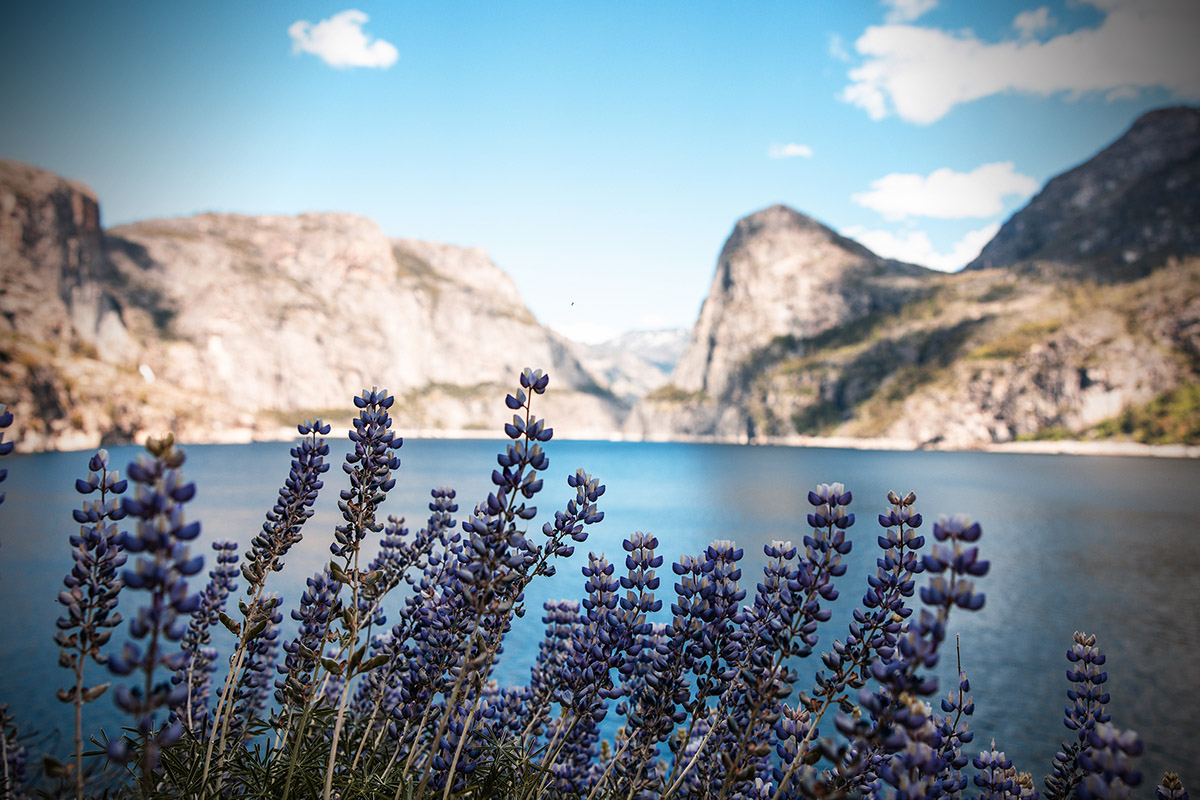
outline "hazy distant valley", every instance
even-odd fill
[[[570,342],[539,324],[508,277],[480,250],[388,237],[370,220],[335,213],[280,217],[209,214],[101,229],[98,200],[87,188],[17,162],[0,162],[0,394],[16,414],[15,436],[24,450],[88,448],[173,429],[183,441],[238,441],[279,436],[307,415],[347,420],[350,397],[364,387],[385,386],[399,397],[393,413],[401,427],[452,433],[497,430],[507,415],[500,400],[522,366],[542,367],[553,379],[541,410],[558,432],[577,437],[781,441],[816,435],[890,440],[898,446],[970,447],[1022,438],[1135,436],[1148,441],[1195,441],[1200,425],[1200,110],[1180,108],[1149,113],[1109,149],[1051,181],[960,274],[945,274],[885,259],[791,208],[773,206],[739,220],[719,256],[711,290],[693,330],[634,332],[598,346]]]

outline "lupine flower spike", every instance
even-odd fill
[[[60,664],[73,671],[73,686],[57,691],[59,701],[74,704],[75,722],[75,756],[67,771],[73,774],[77,798],[83,798],[82,729],[82,706],[97,699],[107,690],[109,682],[86,688],[83,684],[85,662],[89,659],[100,665],[106,663],[108,657],[100,651],[123,618],[115,610],[123,583],[117,572],[126,562],[127,557],[119,543],[120,535],[116,523],[126,517],[126,511],[116,497],[126,490],[128,482],[120,478],[118,472],[109,470],[109,453],[102,449],[88,460],[88,478],[76,480],[75,488],[82,495],[98,495],[84,502],[72,515],[80,525],[79,532],[69,537],[74,562],[71,572],[64,580],[65,589],[59,593],[58,600],[66,609],[66,615],[58,619],[55,641],[61,649]]]
[[[125,569],[122,575],[126,589],[148,593],[147,605],[140,607],[128,627],[133,640],[125,643],[120,653],[109,656],[108,667],[118,677],[140,672],[141,685],[119,685],[115,691],[116,705],[132,716],[139,735],[137,752],[143,796],[150,795],[160,750],[179,741],[183,728],[179,721],[166,722],[165,711],[178,706],[186,696],[187,687],[154,680],[160,666],[173,673],[185,665],[186,653],[167,644],[180,641],[186,630],[186,620],[200,605],[200,594],[189,594],[186,578],[202,570],[203,556],[191,557],[187,544],[201,533],[199,522],[186,522],[183,505],[195,496],[195,484],[185,483],[181,470],[186,455],[175,447],[173,435],[146,441],[147,454],[130,463],[126,472],[137,488],[133,497],[125,496],[122,507],[134,526],[119,538],[126,551],[139,557],[133,569]],[[124,739],[110,741],[108,755],[117,760],[128,758],[131,750]]]

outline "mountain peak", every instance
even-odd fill
[[[783,235],[792,236],[800,234],[818,241],[830,242],[860,257],[875,258],[875,254],[860,244],[839,234],[819,221],[784,204],[775,204],[741,218],[735,225],[722,253],[743,247],[747,241],[758,237]]]
[[[1153,110],[1139,117],[1125,134],[1087,161],[1049,181],[1027,206],[1010,218],[967,269],[1011,266],[1036,261],[1071,263],[1114,277],[1136,277],[1145,274],[1170,256],[1200,253],[1200,122],[1200,108],[1180,106]]]
[[[713,397],[721,397],[737,385],[737,365],[778,337],[807,337],[863,317],[875,310],[895,307],[916,290],[927,270],[886,260],[821,223],[785,205],[776,204],[739,219],[719,255],[712,285],[688,345],[673,374],[673,384],[685,392],[701,391]]]

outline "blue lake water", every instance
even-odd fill
[[[746,549],[744,585],[751,593],[762,563],[762,545],[773,539],[799,540],[805,532],[806,492],[820,482],[843,481],[855,494],[854,547],[833,618],[823,630],[819,652],[844,630],[876,559],[877,514],[885,508],[887,490],[915,491],[928,528],[938,514],[964,512],[983,525],[982,547],[993,568],[980,584],[988,599],[983,611],[951,619],[977,708],[973,723],[980,748],[992,739],[1040,783],[1060,742],[1070,734],[1061,724],[1067,689],[1065,652],[1076,629],[1096,634],[1108,658],[1113,723],[1140,731],[1148,746],[1141,762],[1151,788],[1166,767],[1178,771],[1194,793],[1200,786],[1196,725],[1200,712],[1200,462],[1191,460],[926,452],[888,452],[709,445],[551,441],[547,447],[551,462],[533,531],[574,495],[565,478],[582,465],[609,487],[600,504],[607,516],[555,578],[533,583],[527,595],[530,614],[515,624],[496,672],[502,684],[525,683],[541,633],[540,604],[548,598],[581,599],[587,550],[605,551],[616,561],[622,537],[635,530],[653,531],[668,562],[684,553],[697,553],[713,539],[731,538]],[[52,642],[61,579],[71,564],[66,538],[76,527],[69,512],[80,503],[72,482],[86,473],[87,452],[6,456],[8,497],[0,513],[0,695],[25,726],[39,729],[49,750],[67,752],[71,709],[54,700],[53,690],[70,682]],[[188,514],[204,526],[197,550],[207,553],[209,541],[233,538],[244,552],[288,471],[288,444],[188,446],[185,473],[199,488]],[[457,488],[461,517],[488,492],[499,441],[407,440],[400,454],[404,462],[383,512],[405,516],[414,529],[425,523],[429,488],[445,485]],[[283,596],[285,608],[296,606],[305,578],[325,564],[343,476],[336,464],[304,538],[270,586]],[[88,708],[85,722],[116,729],[122,721],[106,696]],[[119,446],[110,452],[121,471],[139,449]],[[669,605],[671,575],[667,569],[659,596]],[[952,647],[943,661],[943,676],[955,675]],[[331,461],[339,461],[348,445],[334,441]]]

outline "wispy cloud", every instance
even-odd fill
[[[941,271],[950,272],[960,269],[976,257],[982,249],[995,235],[1001,226],[997,221],[985,227],[969,232],[946,253],[937,252],[926,233],[919,230],[898,234],[884,230],[870,230],[862,226],[851,226],[841,230],[842,234],[856,240],[881,256],[917,264]]]
[[[946,219],[984,218],[994,216],[1003,211],[1003,200],[1009,196],[1028,197],[1038,189],[1038,182],[1031,177],[1015,172],[1012,161],[983,164],[970,172],[962,173],[946,168],[938,169],[926,176],[909,173],[892,173],[873,181],[869,191],[854,194],[850,197],[855,203],[877,211],[889,220],[900,220],[909,217],[928,217]]]
[[[772,144],[768,150],[768,157],[773,159],[790,158],[797,157],[810,158],[814,155],[811,146],[795,143],[782,144]]]
[[[890,24],[901,24],[913,21],[924,15],[938,5],[938,0],[883,0],[883,4],[889,9],[885,18],[886,22]]]
[[[373,39],[362,30],[369,18],[365,13],[350,8],[314,24],[306,20],[298,20],[287,29],[292,41],[293,53],[307,52],[317,56],[330,65],[337,68],[365,67],[386,69],[396,62],[399,55],[397,47],[382,39]]]
[[[969,32],[952,32],[909,25],[870,26],[855,43],[856,51],[867,60],[848,74],[851,82],[842,92],[841,99],[864,109],[875,120],[892,114],[921,125],[936,121],[957,105],[1011,90],[1045,96],[1063,92],[1072,97],[1097,90],[1116,100],[1149,88],[1164,88],[1178,98],[1200,98],[1200,59],[1196,58],[1195,32],[1200,29],[1200,4],[1194,0],[1083,0],[1106,14],[1099,27],[1081,29],[1039,41],[1031,35],[1052,21],[1040,10],[1023,12],[1012,22],[1023,38],[989,44]]]
[[[1018,13],[1013,21],[1012,26],[1018,33],[1022,40],[1030,40],[1052,27],[1056,22],[1051,15],[1048,7],[1042,6],[1037,9]]]
[[[851,56],[846,47],[843,37],[835,32],[828,35],[828,52],[831,57],[839,61],[846,62],[851,61]]]

